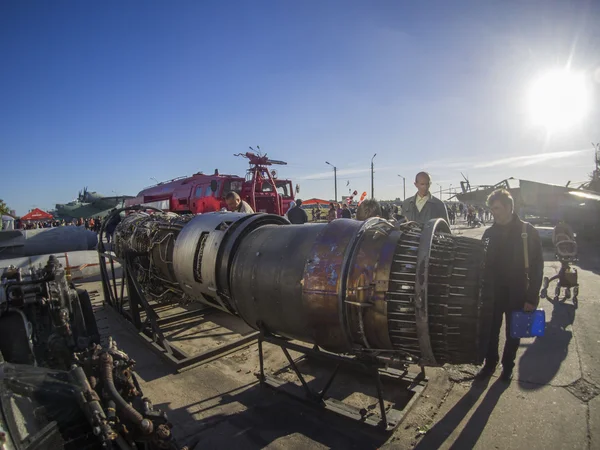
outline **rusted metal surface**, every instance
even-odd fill
[[[352,334],[353,342],[357,345],[377,349],[391,349],[392,345],[387,328],[387,316],[386,293],[388,289],[390,270],[399,233],[395,230],[391,224],[383,222],[373,222],[363,230],[351,264],[347,284],[345,305],[347,312],[349,327]]]
[[[346,328],[346,312],[343,305],[345,285],[346,281],[344,275],[347,270],[344,266],[345,261],[350,258],[351,247],[355,242],[355,238],[364,223],[347,219],[340,219],[332,222],[324,227],[317,236],[313,244],[304,269],[304,275],[302,280],[303,290],[303,304],[307,311],[308,317],[311,323],[309,330],[313,341],[330,350],[340,352],[350,351],[353,347],[351,337]]]

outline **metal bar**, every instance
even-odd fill
[[[323,400],[324,397],[328,389],[329,389],[337,374],[341,365],[338,363],[335,368],[331,376],[327,382],[325,386],[319,395],[319,400]]]
[[[117,292],[116,277],[115,273],[114,264],[113,258],[109,258],[110,262],[112,278],[112,282],[114,290],[114,295],[116,299],[117,297]]]
[[[361,423],[382,428],[387,431],[394,430],[401,422],[424,390],[426,380],[423,373],[415,374],[404,371],[385,369],[385,365],[373,358],[370,364],[356,361],[352,358],[329,353],[298,345],[276,336],[261,333],[259,340],[259,361],[261,365],[261,373],[259,377],[262,383],[298,399],[308,401],[311,405],[320,407]],[[305,395],[306,387],[288,383],[274,376],[264,375],[262,348],[263,341],[279,346],[291,361],[287,349],[293,350],[324,361],[337,362],[336,367],[324,388],[319,394],[308,397]],[[376,378],[380,415],[367,415],[364,411],[333,398],[324,399],[325,395],[333,382],[340,368],[344,364],[355,369],[366,369],[366,373]],[[381,379],[381,374],[410,383],[408,390],[414,394],[402,410],[390,408],[386,415]]]
[[[163,325],[167,325],[180,320],[184,320],[195,317],[199,315],[204,315],[208,314],[214,310],[207,308],[199,309],[196,310],[183,312],[166,318],[162,318],[157,320],[157,324],[162,326]]]
[[[105,300],[110,306],[114,307],[115,299],[112,298],[112,292],[110,288],[108,273],[106,267],[106,261],[105,257],[103,253],[99,253],[99,261],[101,276],[102,284],[104,295]]]
[[[303,376],[300,372],[295,363],[292,359],[288,351],[285,347],[281,347],[281,348],[287,359],[290,365],[296,374],[303,386],[306,392],[307,397],[312,398],[314,395],[312,391],[308,386]]]
[[[125,281],[126,267],[124,266],[122,266],[122,270],[121,287],[120,293],[119,302],[121,306],[121,311],[123,307],[124,295],[125,285]]]
[[[260,375],[259,380],[262,386],[263,383],[264,384],[265,379],[264,372],[264,367],[263,346],[263,336],[262,332],[261,332],[258,338],[259,361],[260,369]]]
[[[381,417],[383,424],[383,429],[387,429],[388,424],[387,422],[387,418],[383,396],[383,392],[381,380],[379,371],[375,368],[375,375],[377,391]]]
[[[138,332],[141,330],[141,320],[139,308],[138,301],[140,294],[136,287],[131,273],[127,270],[127,278],[126,278],[128,294],[129,308],[132,320],[134,326]]]

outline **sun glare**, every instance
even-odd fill
[[[532,86],[529,98],[529,105],[532,118],[536,125],[542,125],[549,131],[565,129],[577,124],[583,119],[587,112],[589,99],[584,76],[580,74],[574,74],[568,71],[553,71],[541,76]]]

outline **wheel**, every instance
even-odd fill
[[[561,288],[560,284],[557,284],[556,288],[555,289],[555,297],[560,297]]]
[[[573,304],[576,309],[578,308],[578,300],[577,296],[574,296],[572,302],[573,300]]]
[[[560,300],[560,296],[558,295],[557,295],[554,297],[554,301],[557,302]]]
[[[565,300],[566,300],[570,298],[571,298],[571,292],[570,288],[567,287],[565,290],[565,298],[564,296]]]
[[[575,286],[573,290],[574,301],[577,296],[578,296],[579,292],[579,287],[577,286]]]
[[[545,288],[543,288],[540,293],[540,296],[542,299],[547,298],[547,289]]]
[[[547,290],[547,289],[549,286],[549,279],[548,277],[544,277],[543,279],[542,288]]]

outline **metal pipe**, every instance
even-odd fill
[[[109,398],[114,401],[117,406],[117,411],[123,415],[128,420],[134,423],[145,434],[151,434],[153,431],[153,424],[151,420],[146,419],[131,405],[124,400],[115,387],[113,377],[113,359],[111,355],[105,352],[102,354],[101,361],[102,367],[101,372],[104,383],[103,389],[104,388]]]
[[[100,399],[89,383],[84,371],[81,367],[74,365],[70,371],[71,378],[74,382],[81,390],[81,395],[77,396],[78,401],[93,429],[94,434],[103,436],[103,441],[109,441],[115,439],[118,434],[109,426],[107,417],[101,404]],[[111,413],[109,406],[109,417]]]

